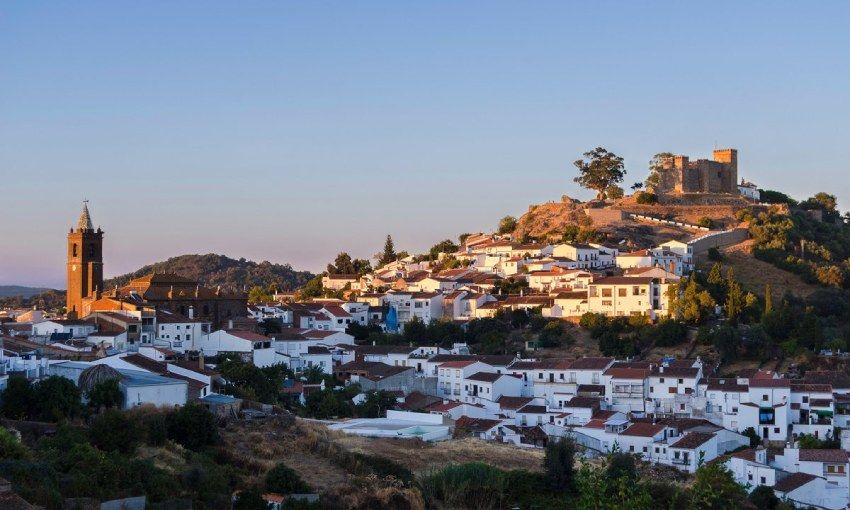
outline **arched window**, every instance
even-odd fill
[[[75,242],[72,246],[72,255],[73,257],[77,257],[78,255],[78,246]]]

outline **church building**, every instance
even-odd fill
[[[244,317],[247,313],[247,296],[243,293],[228,292],[219,287],[214,289],[204,287],[197,281],[174,274],[154,273],[130,280],[126,285],[108,290],[103,289],[103,232],[100,228],[94,229],[87,203],[85,203],[76,229],[72,228],[68,235],[67,278],[67,300],[66,309],[68,317],[81,318],[93,312],[128,311],[153,313],[164,310],[182,315],[188,318],[212,323],[213,327],[226,327],[229,320]]]

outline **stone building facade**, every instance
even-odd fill
[[[701,159],[690,161],[688,156],[682,155],[676,155],[666,158],[661,162],[662,166],[657,193],[721,193],[738,194],[738,165],[736,149],[715,149],[713,153],[713,160]]]

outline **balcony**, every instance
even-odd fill
[[[690,458],[686,457],[684,458],[676,458],[672,459],[672,464],[677,465],[691,465]]]

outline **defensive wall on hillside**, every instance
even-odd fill
[[[734,228],[730,230],[710,232],[695,238],[687,243],[693,248],[693,255],[697,256],[708,251],[711,248],[720,248],[740,243],[749,238],[749,230],[746,228]]]

